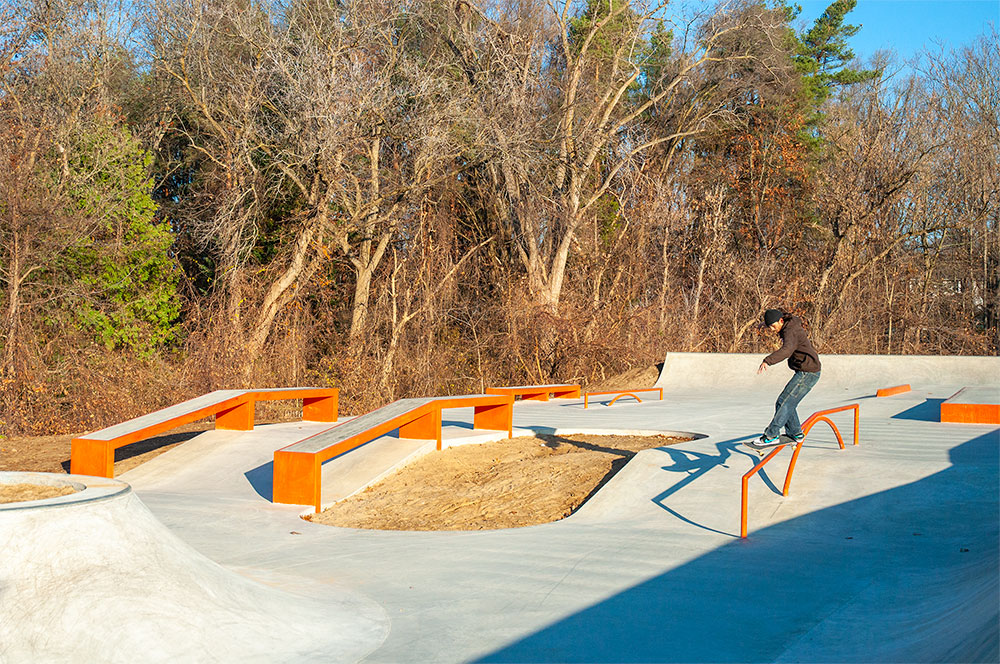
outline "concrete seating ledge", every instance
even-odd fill
[[[291,388],[270,388],[251,390],[218,390],[133,419],[83,435],[71,441],[71,474],[114,478],[114,451],[120,447],[152,437],[185,424],[215,415],[215,428],[225,430],[253,430],[255,405],[256,401],[302,399],[304,421],[337,422],[339,392],[337,388],[296,387]]]
[[[524,400],[548,401],[550,397],[555,398],[579,398],[581,394],[580,384],[549,384],[544,385],[509,386],[503,387],[490,387],[485,390],[486,394],[506,394],[515,397],[519,396]]]
[[[1000,424],[1000,391],[996,387],[980,386],[963,388],[940,404],[940,421],[953,423]]]
[[[310,505],[319,513],[321,498],[321,467],[324,462],[398,429],[399,438],[435,440],[439,451],[442,443],[442,410],[446,408],[474,407],[473,428],[506,431],[509,437],[513,434],[513,395],[474,394],[470,395],[401,399],[278,450],[274,454],[273,466],[272,499],[274,503]]]

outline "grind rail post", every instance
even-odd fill
[[[820,421],[826,422],[836,435],[840,450],[845,448],[844,442],[840,432],[832,420],[827,416],[836,413],[849,410],[854,410],[853,425],[853,442],[855,446],[859,445],[859,404],[856,403],[836,408],[818,411],[812,414],[802,426],[803,433],[807,436],[812,427]],[[747,538],[748,484],[749,479],[754,475],[783,449],[787,444],[777,446],[764,458],[742,477],[742,493],[740,538]],[[787,471],[782,493],[783,497],[788,495],[792,474],[805,437],[795,445],[791,460]]]

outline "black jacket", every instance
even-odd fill
[[[781,348],[766,357],[763,361],[769,365],[773,365],[787,358],[789,368],[793,370],[813,373],[821,371],[821,363],[816,352],[808,338],[799,318],[793,316],[786,320],[779,334],[783,342]]]

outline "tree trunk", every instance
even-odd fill
[[[15,348],[17,335],[21,274],[21,259],[18,233],[15,231],[12,236],[8,268],[8,280],[6,292],[7,304],[4,320],[4,353],[3,364],[0,368],[0,377],[7,379],[13,379],[15,374]]]
[[[372,279],[375,271],[380,264],[392,236],[391,232],[385,232],[381,236],[375,250],[371,249],[371,240],[365,240],[362,245],[361,258],[351,260],[355,270],[356,277],[352,310],[352,321],[349,335],[351,344],[355,346],[359,343],[366,328],[368,315]]]
[[[309,224],[298,233],[289,264],[279,278],[272,283],[266,294],[254,325],[250,331],[247,350],[250,359],[256,358],[260,353],[273,327],[274,320],[287,299],[286,295],[289,290],[297,281],[302,273],[306,263],[306,259],[315,231],[315,224]]]

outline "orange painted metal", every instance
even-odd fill
[[[239,403],[229,408],[217,412],[215,418],[215,428],[221,430],[225,430],[248,431],[253,429],[255,407],[253,398],[246,398]]]
[[[114,451],[119,448],[146,439],[188,423],[212,416],[221,409],[228,409],[238,404],[243,397],[239,395],[215,404],[191,411],[183,415],[158,422],[142,429],[107,440],[99,440],[87,437],[100,433],[99,430],[71,440],[71,473],[113,478]]]
[[[302,419],[305,421],[324,422],[336,422],[338,418],[339,402],[339,393],[335,392],[332,396],[327,396],[307,397],[303,398],[303,412]]]
[[[71,473],[74,474],[104,477],[113,477],[114,455],[114,450],[107,441],[92,440],[83,438],[79,438],[71,440]]]
[[[1000,405],[996,404],[949,404],[945,402],[941,404],[940,422],[986,424],[1000,424]]]
[[[315,453],[293,453],[284,448],[274,453],[272,501],[278,503],[313,505],[317,513],[321,508],[321,469],[322,463],[397,429],[399,437],[434,440],[439,451],[442,446],[442,410],[448,408],[474,407],[473,427],[479,429],[500,430],[512,435],[513,395],[470,395],[436,399],[354,435]],[[309,466],[303,457],[311,458],[315,466]]]
[[[911,391],[911,387],[908,383],[903,385],[900,385],[891,387],[878,389],[876,395],[878,397],[885,397],[907,392]]]
[[[643,401],[634,393],[639,392],[658,392],[659,396],[659,400],[663,401],[663,388],[641,388],[632,390],[619,390],[596,392],[588,392],[584,393],[584,408],[589,408],[589,398],[593,396],[608,395],[613,394],[618,395],[608,403],[608,407],[612,405],[619,399],[627,396],[635,399],[640,403]]]
[[[398,434],[400,438],[425,439],[435,440],[439,450],[441,446],[442,413],[440,407],[436,408],[423,408],[423,413],[399,426]]]
[[[505,402],[491,405],[478,405],[474,407],[474,428],[481,429],[507,431],[508,435],[512,437],[513,396],[507,394]]]
[[[294,504],[314,504],[318,512],[321,475],[320,463],[316,455],[279,450],[274,453],[272,492],[273,503]]]
[[[335,388],[324,388],[258,391],[248,390],[227,399],[162,420],[132,432],[106,440],[92,438],[103,430],[92,432],[71,441],[71,473],[114,478],[114,453],[118,448],[153,437],[182,425],[216,415],[215,425],[217,429],[232,430],[253,430],[254,402],[262,400],[303,399],[303,414],[305,420],[307,409],[310,414],[333,419],[317,419],[312,421],[336,421],[339,389]]]
[[[507,387],[490,387],[485,390],[485,394],[510,395],[516,397],[520,396],[522,400],[548,401],[550,397],[555,398],[578,398],[582,395],[579,384],[568,384],[566,385],[542,385]]]
[[[749,478],[755,474],[779,452],[786,446],[782,445],[777,447],[742,477],[742,503],[741,526],[741,538],[746,538],[747,534],[747,511],[746,507],[748,502],[748,484]]]
[[[819,411],[811,415],[801,426],[806,437],[814,425],[821,421],[829,424],[836,436],[840,449],[846,448],[843,439],[837,427],[827,416],[832,414],[849,410],[853,410],[853,445],[859,445],[859,404],[852,404],[841,407]],[[755,474],[781,450],[788,445],[784,444],[777,447],[742,477],[741,520],[740,533],[741,538],[747,538],[748,485],[749,479]],[[793,445],[793,453],[787,470],[782,492],[783,497],[788,495],[792,474],[805,438]]]
[[[1000,424],[1000,404],[994,403],[984,403],[960,402],[961,396],[968,388],[963,388],[940,404],[940,421],[950,423],[995,424]],[[967,396],[963,398],[969,399],[982,400]]]

